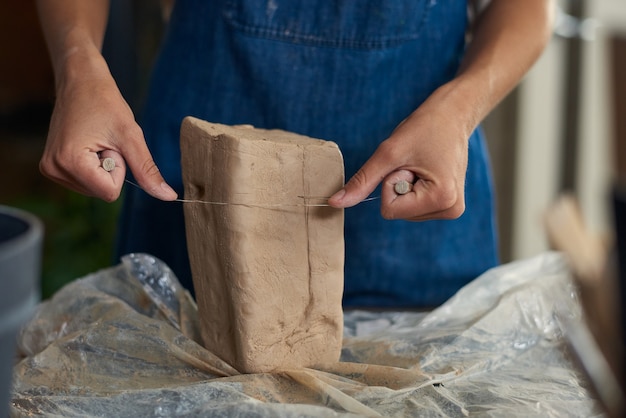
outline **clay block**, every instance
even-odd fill
[[[182,164],[185,199],[229,204],[184,203],[187,242],[201,325],[204,346],[243,373],[266,372],[338,361],[342,343],[343,323],[342,306],[344,252],[343,229],[343,210],[326,207],[304,206],[310,204],[325,203],[325,199],[306,199],[302,197],[328,197],[342,187],[344,179],[342,156],[336,144],[283,131],[215,124],[188,117],[183,122],[181,129]]]

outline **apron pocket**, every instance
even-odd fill
[[[289,0],[226,0],[223,13],[225,19],[231,27],[249,36],[300,44],[334,48],[369,49],[387,48],[408,41],[418,39],[431,9],[436,2],[429,0],[393,0],[389,1],[373,0],[346,1],[312,0],[299,1]]]

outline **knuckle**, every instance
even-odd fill
[[[150,176],[154,176],[159,174],[160,172],[156,164],[152,158],[147,158],[149,159],[144,160],[142,164],[141,165],[141,171],[147,175]]]
[[[117,200],[120,194],[120,191],[118,190],[112,190],[108,192],[103,196],[102,195],[102,200],[103,200],[108,203],[111,203]]]
[[[50,177],[52,172],[51,165],[51,164],[48,158],[44,157],[42,157],[39,162],[39,169],[40,173],[47,177]]]
[[[383,159],[390,161],[396,161],[400,159],[404,156],[404,152],[397,146],[391,141],[387,140],[382,142],[379,146],[377,151]]]
[[[143,131],[139,125],[133,120],[130,122],[125,124],[124,129],[124,131],[128,133],[131,138],[139,139],[143,139]]]
[[[465,212],[465,205],[464,194],[458,191],[455,187],[450,186],[443,189],[442,193],[438,197],[437,205],[441,212],[441,217],[444,219],[457,219]]]
[[[135,141],[143,139],[143,131],[136,121],[132,115],[125,114],[120,117],[116,118],[114,122],[110,128],[110,134],[112,138],[116,137],[125,138],[126,140]],[[121,135],[116,135],[116,133],[124,133]]]
[[[367,173],[361,168],[354,174],[350,180],[351,181],[349,182],[358,187],[362,186],[366,184],[367,184]]]
[[[434,203],[436,210],[439,214],[438,217],[441,219],[448,219],[450,220],[459,218],[465,212],[465,202],[463,190],[457,188],[454,182],[450,182],[441,187],[435,198]]]
[[[50,179],[54,181],[58,181],[62,177],[61,173],[63,168],[56,160],[47,156],[43,156],[39,163],[39,170],[41,174]]]
[[[395,211],[390,208],[383,205],[380,210],[381,214],[382,217],[387,220],[393,220],[397,219],[397,215],[396,215]]]
[[[465,209],[465,204],[462,200],[452,207],[445,211],[442,215],[443,219],[450,219],[448,220],[458,219],[464,213]]]
[[[454,184],[450,183],[446,184],[440,189],[435,198],[435,206],[438,210],[443,211],[448,211],[455,207],[461,199],[459,199],[459,194]]]

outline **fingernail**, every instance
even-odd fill
[[[163,182],[160,184],[161,188],[165,193],[165,196],[163,197],[171,198],[172,200],[177,198],[178,195],[177,194],[167,183]]]
[[[337,200],[342,200],[346,193],[345,189],[341,189],[332,196],[331,197],[330,199]]]

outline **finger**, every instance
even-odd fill
[[[389,160],[383,157],[379,148],[345,185],[344,187],[328,199],[329,205],[338,208],[345,208],[354,206],[368,197],[388,173],[393,169],[385,162]]]
[[[415,221],[420,221],[436,219],[455,219],[462,215],[465,209],[463,189],[459,191],[453,184],[446,186],[430,181],[422,179],[418,179],[413,186],[413,188],[408,194],[393,197],[388,189],[384,199],[381,195],[381,214],[386,219],[403,219]],[[391,189],[391,180],[389,187]]]
[[[112,202],[118,198],[121,191],[124,173],[122,160],[122,169],[116,169],[117,172],[113,176],[102,168],[102,164],[98,153],[87,150],[84,150],[73,156],[67,156],[63,158],[42,158],[40,165],[40,171],[47,177],[64,186],[69,189],[85,195],[99,198],[108,202]],[[117,159],[121,159],[118,153]]]
[[[41,169],[40,170],[44,176],[58,184],[68,189],[86,196],[91,196],[95,197],[92,191],[85,188],[80,184],[75,181],[67,181],[64,177],[58,176],[54,174],[49,171],[45,171]]]
[[[126,162],[140,186],[150,195],[161,200],[168,201],[177,199],[177,194],[164,180],[146,145],[139,127],[137,127],[139,139],[128,141],[125,145],[124,153]]]
[[[112,150],[103,150],[102,152],[88,151],[86,157],[81,159],[78,165],[78,169],[74,175],[77,179],[76,182],[84,188],[90,190],[89,194],[108,202],[113,202],[120,196],[125,174],[125,166],[122,156],[118,153]],[[105,160],[109,165],[108,170],[103,167]],[[113,164],[109,163],[113,160]]]
[[[126,175],[126,164],[123,157],[119,152],[112,150],[105,150],[100,153],[99,157],[101,163],[100,168],[108,173],[110,177],[111,183],[116,187],[122,188]],[[109,167],[105,167],[105,163],[109,163],[111,160],[113,161],[112,168]]]
[[[382,183],[381,198],[381,203],[389,203],[411,191],[414,183],[417,179],[417,175],[410,170],[400,169],[393,172],[386,176]],[[409,185],[409,191],[402,193],[398,193],[397,186],[398,184],[402,184],[402,181]]]

